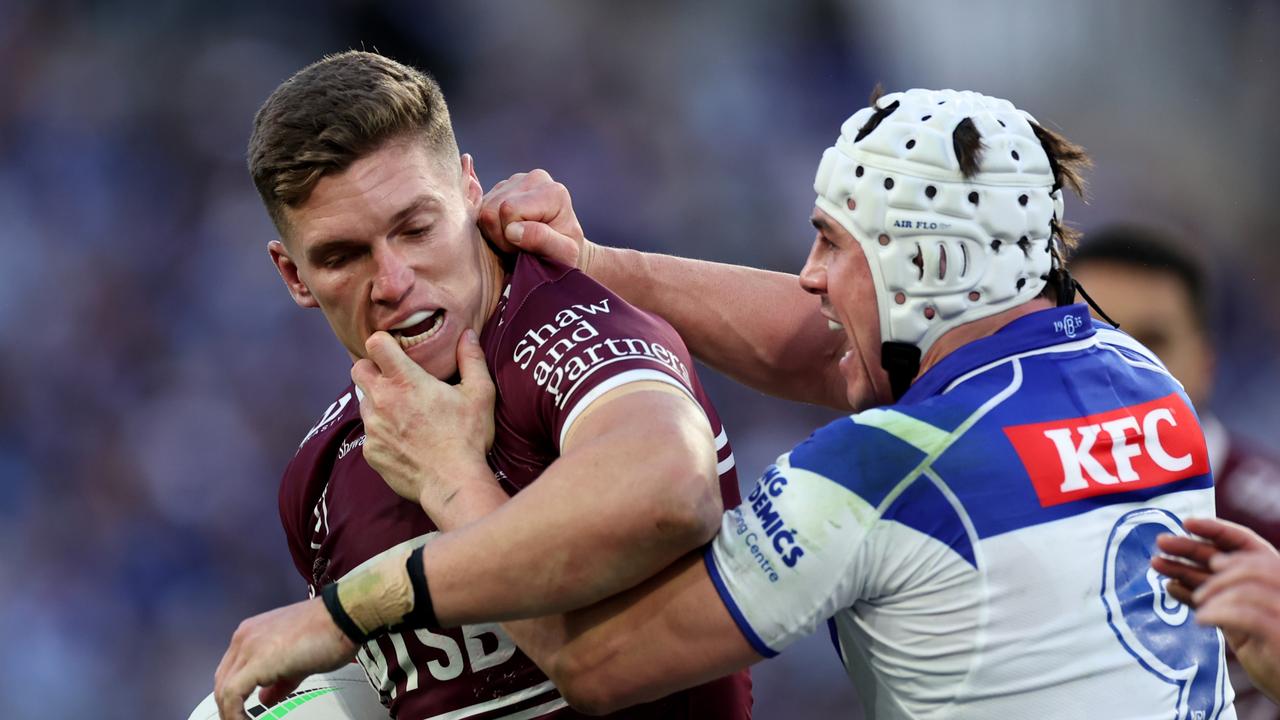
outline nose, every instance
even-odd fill
[[[371,298],[375,303],[388,304],[396,304],[408,295],[414,284],[414,272],[401,254],[391,247],[385,245],[374,250],[375,273],[371,290]]]
[[[827,282],[826,265],[822,256],[821,243],[816,240],[804,265],[800,272],[799,281],[802,289],[812,294],[820,295],[827,293]]]

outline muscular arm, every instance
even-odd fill
[[[722,513],[714,444],[706,417],[688,396],[664,383],[643,382],[624,385],[599,398],[573,425],[559,457],[535,482],[510,499],[493,483],[464,484],[448,502],[424,501],[424,509],[444,531],[426,554],[426,572],[441,593],[432,595],[440,621],[450,625],[544,615],[582,607],[635,585],[714,536]]]
[[[486,236],[500,245],[554,258],[578,267],[631,303],[663,317],[679,332],[694,355],[718,370],[751,387],[782,398],[848,409],[848,403],[837,363],[844,350],[844,334],[829,332],[817,298],[803,291],[795,275],[596,245],[586,240],[576,218],[567,189],[541,170],[500,181],[485,197],[477,222]]]
[[[819,311],[818,298],[805,292],[794,275],[738,266],[594,245],[587,273],[628,301],[666,319],[684,338],[691,352],[709,365],[751,388],[782,398],[848,410],[844,381],[836,364],[844,351],[844,334],[830,331]]]
[[[502,624],[509,637],[554,681],[569,702],[584,712],[608,712],[714,679],[758,660],[719,600],[697,552],[679,556],[708,540],[718,526],[721,508],[711,432],[700,410],[688,397],[664,384],[644,382],[623,386],[597,400],[571,428],[562,456],[534,483],[512,499],[487,482],[464,486],[444,507],[424,507],[444,532],[423,555],[437,617],[446,626],[498,619],[547,615]],[[674,664],[667,656],[676,642],[696,642],[696,651],[680,653]],[[550,614],[589,605],[629,588],[611,599],[566,615]]]
[[[713,680],[760,661],[763,657],[750,646],[717,594],[700,553],[691,553],[643,584],[604,602],[558,618],[508,624],[523,634],[521,648],[536,660],[574,708],[592,714],[608,713]]]

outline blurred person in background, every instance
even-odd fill
[[[714,535],[723,505],[739,501],[732,449],[680,339],[665,322],[626,304],[575,269],[523,254],[500,256],[482,239],[477,223],[482,194],[470,156],[459,153],[442,92],[427,74],[374,53],[350,51],[321,59],[282,83],[257,112],[248,154],[252,178],[280,235],[269,244],[269,253],[297,306],[320,309],[354,364],[351,374],[361,388],[347,386],[302,441],[280,484],[280,515],[297,570],[327,608],[352,607],[339,626],[395,717],[410,719],[495,713],[531,718],[577,716],[523,649],[551,618],[506,626],[479,624],[445,630],[427,619],[375,637],[370,631],[392,620],[404,595],[386,594],[372,614],[361,614],[361,589],[421,561],[422,545],[459,524],[453,517],[471,498],[450,496],[438,499],[448,511],[425,516],[414,498],[400,499],[370,465],[377,447],[365,441],[369,410],[384,399],[361,391],[386,387],[392,356],[443,381],[455,378],[468,362],[496,378],[498,403],[485,418],[461,418],[442,403],[420,404],[412,424],[425,430],[440,424],[465,433],[493,465],[496,493],[527,496],[517,530],[489,549],[511,563],[531,617],[595,602],[646,579]],[[628,711],[626,718],[741,718],[750,716],[749,676],[733,672]],[[215,680],[215,696],[223,717],[244,717],[243,700],[256,685],[264,704],[280,701],[308,674],[280,664],[244,675],[235,648],[255,627],[251,620],[238,629]],[[530,537],[555,541],[559,563],[528,576],[540,558]]]
[[[1219,632],[1163,615],[1164,589],[1146,581],[1157,534],[1177,529],[1177,517],[1212,510],[1212,480],[1202,434],[1184,392],[1146,348],[1088,316],[1064,267],[1063,187],[1081,190],[1085,153],[1008,102],[972,93],[914,90],[878,98],[847,120],[816,172],[813,245],[800,277],[594,245],[583,238],[565,190],[539,172],[511,179],[490,192],[480,219],[491,235],[560,254],[642,306],[672,317],[703,358],[734,377],[778,395],[859,411],[818,430],[767,470],[743,505],[726,513],[715,541],[636,589],[565,618],[560,633],[536,637],[568,683],[561,688],[576,706],[607,712],[772,656],[828,619],[843,662],[871,717],[1161,717],[1184,710],[1206,718],[1233,718]],[[472,503],[470,523],[432,543],[414,580],[414,608],[448,624],[520,616],[519,587],[502,584],[504,558],[477,550],[512,534],[526,497],[500,497],[479,452],[444,452],[475,443],[457,428],[418,429],[412,408],[439,402],[483,418],[489,408],[392,354],[381,371],[398,379],[394,387],[373,388],[369,442],[399,448],[402,462],[381,470],[386,480],[435,516],[440,493],[488,497],[492,514]],[[322,666],[350,653],[332,627],[342,616],[313,600],[262,618],[237,651],[249,667]],[[483,380],[464,364],[462,385]],[[324,643],[295,640],[310,629]],[[542,543],[547,562],[554,562],[554,543]],[[387,579],[388,593],[408,581]]]
[[[1228,428],[1211,410],[1216,351],[1209,316],[1213,306],[1204,265],[1172,232],[1139,225],[1112,225],[1090,233],[1071,259],[1071,272],[1100,307],[1118,323],[1121,329],[1155,352],[1173,376],[1179,380],[1199,413],[1214,475],[1217,516],[1255,530],[1273,546],[1280,544],[1280,461]],[[1233,685],[1237,688],[1237,712],[1243,720],[1280,720],[1280,707],[1253,689],[1239,664],[1233,657],[1230,664]]]

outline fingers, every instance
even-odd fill
[[[307,676],[301,676],[286,678],[282,679],[260,690],[258,698],[263,705],[270,707],[282,701],[292,692],[296,689]]]
[[[239,629],[233,635],[231,643],[215,671],[215,679],[214,696],[220,720],[244,720],[243,705],[252,688],[239,697],[239,689],[230,680],[238,671],[240,664],[240,653],[241,635]]]
[[[526,174],[518,174],[498,184],[486,194],[477,217],[477,223],[484,237],[504,251],[524,250],[550,256],[566,264],[575,266],[580,246],[584,241],[582,229],[573,210],[571,197],[567,188],[554,180],[545,171],[537,170]],[[553,233],[546,236],[538,234],[522,236],[520,228],[509,232],[511,225],[525,222],[546,224]],[[543,252],[543,245],[528,244],[539,240],[549,242],[545,247],[556,253]]]
[[[1270,548],[1269,544],[1253,531],[1239,524],[1215,518],[1188,518],[1184,523],[1184,527],[1189,531],[1206,539],[1219,549],[1228,552],[1244,549],[1253,549]]]
[[[1254,585],[1262,587],[1270,586],[1270,591],[1274,594],[1280,594],[1280,560],[1270,555],[1255,551],[1251,552],[1223,553],[1215,556],[1209,564],[1213,574],[1193,593],[1197,604],[1203,605],[1216,595],[1237,586]]]
[[[1198,588],[1211,574],[1203,567],[1193,566],[1177,560],[1157,556],[1152,558],[1151,565],[1157,572],[1179,582],[1190,591]],[[1185,602],[1183,598],[1177,598]]]
[[[1250,582],[1237,585],[1222,592],[1198,608],[1196,618],[1198,623],[1206,625],[1216,625],[1229,632],[1251,635],[1266,635],[1274,617],[1274,609],[1267,606],[1268,589],[1257,583]]]
[[[368,358],[373,361],[384,376],[395,377],[401,377],[421,370],[417,365],[405,352],[397,340],[388,333],[383,331],[379,331],[372,334],[366,341],[365,345]]]
[[[249,679],[242,666],[225,669],[220,665],[216,676],[214,696],[221,720],[248,720],[244,707],[245,702],[257,684]]]
[[[1173,579],[1167,583],[1166,588],[1169,594],[1177,600],[1195,609],[1193,597],[1192,589],[1177,579]]]
[[[549,225],[541,222],[522,221],[512,223],[506,226],[506,238],[511,245],[523,251],[549,258],[570,266],[579,267],[580,244],[569,236],[557,231]]]
[[[484,237],[508,253],[516,249],[505,241],[504,229],[507,224],[515,220],[527,219],[552,221],[560,211],[550,201],[550,196],[535,191],[540,185],[555,184],[550,175],[543,170],[535,170],[529,173],[518,173],[496,184],[484,197],[477,218],[477,223]]]
[[[1165,554],[1179,558],[1203,567],[1207,567],[1210,558],[1219,551],[1215,546],[1207,542],[1190,537],[1167,534],[1158,535],[1156,541],[1158,549]]]

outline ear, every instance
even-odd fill
[[[296,304],[304,308],[317,308],[319,304],[300,277],[297,264],[290,258],[285,244],[279,240],[273,240],[268,245],[268,251],[272,261]]]
[[[464,185],[464,195],[470,205],[474,208],[479,208],[483,197],[483,189],[475,172],[472,155],[464,153],[460,157],[462,176],[462,181]]]

